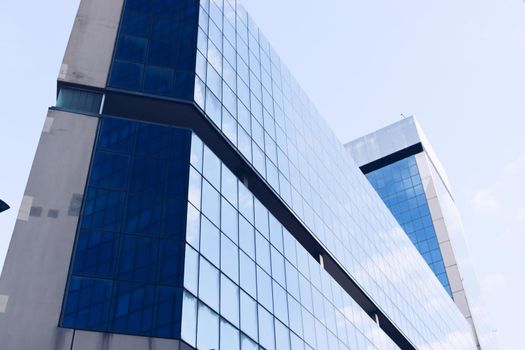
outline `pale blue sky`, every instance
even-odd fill
[[[522,350],[522,329],[521,315],[525,314],[525,273],[524,269],[525,233],[525,136],[525,3],[521,0],[369,0],[365,1],[335,0],[243,0],[249,11],[341,140],[345,142],[398,120],[401,113],[417,116],[448,173],[463,217],[472,256],[502,350]],[[79,0],[58,0],[30,3],[13,0],[1,0],[0,5],[0,96],[3,107],[0,117],[0,196],[14,208],[0,216],[0,266],[6,251],[47,108],[54,103],[57,74]]]

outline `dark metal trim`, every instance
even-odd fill
[[[371,172],[392,164],[396,162],[409,157],[423,152],[424,150],[422,143],[418,143],[391,154],[371,162],[360,167],[361,170],[365,175]]]

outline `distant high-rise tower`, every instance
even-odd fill
[[[164,349],[239,350],[353,350],[476,349],[470,327],[396,221],[245,10],[232,0],[82,0],[59,75],[56,107],[51,108],[46,119],[0,281],[0,348],[4,350]]]
[[[462,224],[455,204],[447,175],[417,121],[414,117],[409,117],[349,143],[345,146],[418,250],[441,283],[443,287],[472,325],[478,346],[484,349],[492,348],[491,330],[487,328],[485,317],[478,310],[481,305],[476,279],[472,271],[466,248]],[[481,314],[473,317],[476,310]]]

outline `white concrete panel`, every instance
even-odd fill
[[[9,299],[9,296],[7,295],[0,295],[0,313],[5,313],[6,311]]]
[[[444,217],[443,216],[443,215],[439,201],[440,200],[436,197],[428,200],[429,209],[433,220],[437,220]]]
[[[82,194],[84,190],[98,122],[98,118],[84,116],[51,110],[48,115],[55,119],[48,134],[42,132],[24,195],[35,200],[26,199],[24,205],[26,214],[36,202],[42,215],[30,216],[29,221],[17,220],[0,281],[0,295],[9,295],[9,304],[4,313],[0,313],[0,337],[2,350],[18,350],[23,349],[56,350],[71,349],[73,330],[58,328],[63,298],[79,216],[68,215],[71,198],[76,194]],[[51,208],[56,214],[57,218],[46,215]]]
[[[451,243],[450,241],[445,241],[447,242],[440,243],[440,249],[442,253],[443,260],[444,260],[445,267],[447,267],[458,264],[456,262],[456,261]]]
[[[425,153],[420,153],[415,156],[416,162],[420,175],[421,178],[427,178],[431,177],[431,173],[428,162],[427,157]]]
[[[33,201],[33,197],[25,195],[22,200],[17,219],[23,221],[27,221],[29,220],[29,216]]]
[[[122,8],[124,0],[82,0],[74,24],[60,71],[58,80],[103,88],[106,84],[114,48]]]
[[[437,198],[437,194],[436,189],[434,185],[434,183],[431,177],[424,177],[426,178],[422,178],[422,183],[425,193],[426,199],[429,200],[435,198]]]
[[[442,243],[450,240],[448,232],[445,221],[443,218],[437,220],[433,220],[434,227],[436,232],[437,240],[438,238],[438,243]]]
[[[456,304],[462,313],[467,318],[471,317],[471,315],[469,307],[465,293],[465,291],[462,291],[464,290],[453,293],[453,298]]]
[[[49,133],[51,130],[54,120],[54,118],[52,117],[47,117],[44,123],[43,130],[42,132],[45,133]]]
[[[454,265],[446,267],[446,273],[448,277],[450,285],[451,288],[453,293],[459,292],[464,290],[462,279],[457,265]]]

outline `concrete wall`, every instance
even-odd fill
[[[76,230],[80,206],[86,180],[99,118],[88,117],[50,110],[40,140],[10,245],[0,282],[0,292],[5,302],[0,314],[0,330],[1,348],[6,350],[39,349],[70,349],[72,331],[57,328]]]
[[[67,82],[92,86],[101,88],[105,87],[111,62],[123,4],[123,0],[82,0],[78,11],[60,71],[59,80]]]

